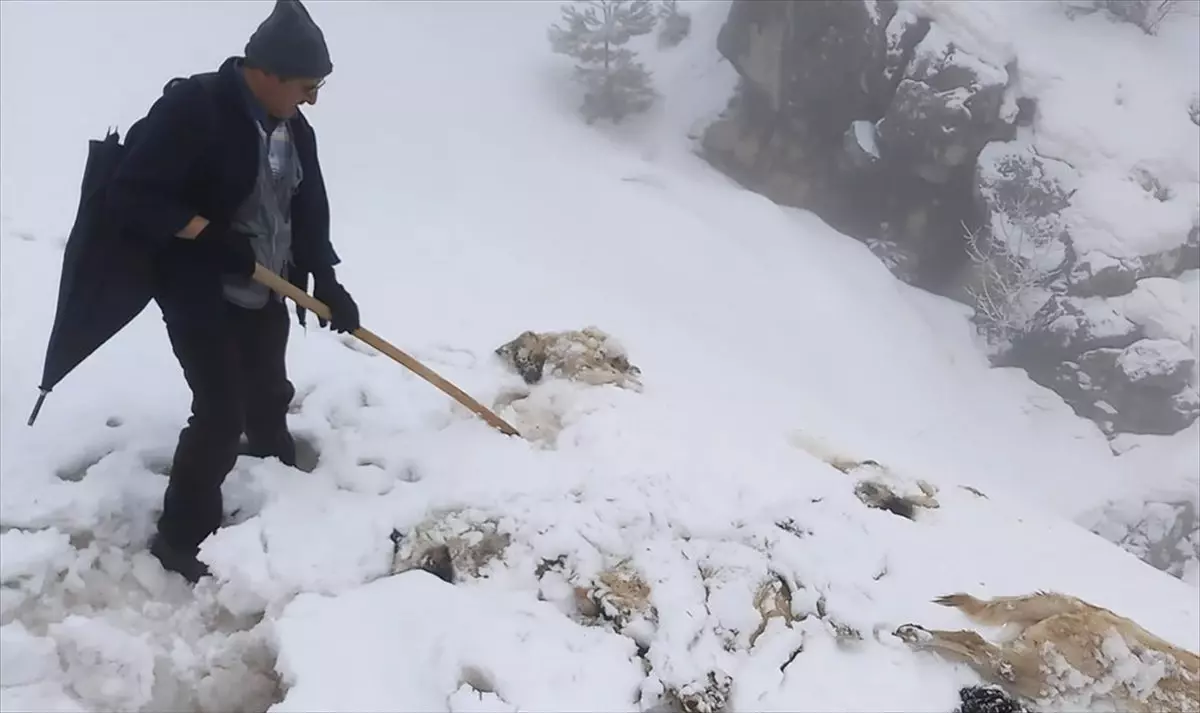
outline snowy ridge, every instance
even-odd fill
[[[962,617],[930,600],[956,590],[991,596],[1055,588],[1110,608],[1191,651],[1200,646],[1200,606],[1192,589],[1057,514],[1101,504],[1128,485],[1102,436],[1013,370],[988,370],[961,307],[900,285],[866,249],[801,211],[786,211],[734,186],[688,152],[687,133],[728,98],[732,70],[718,62],[714,44],[726,3],[680,3],[695,19],[683,45],[648,58],[665,103],[618,129],[583,126],[544,33],[557,5],[310,3],[337,66],[312,116],[331,192],[341,275],[362,306],[365,323],[535,437],[509,440],[394,363],[317,327],[294,331],[289,364],[298,392],[291,424],[321,455],[312,474],[244,457],[225,484],[228,524],[202,548],[216,576],[189,590],[144,552],[188,397],[153,307],[56,389],[33,430],[25,426],[53,309],[55,281],[85,142],[115,117],[137,118],[166,77],[216,65],[266,13],[263,4],[102,9],[2,3],[3,229],[0,233],[0,437],[6,448],[0,467],[0,708],[17,710],[617,710],[656,709],[951,711],[973,672],[908,648],[890,633],[902,623],[960,629]],[[553,379],[528,387],[492,351],[522,331],[579,328],[593,323],[617,337],[642,373],[643,391]],[[76,63],[82,96],[44,95],[26,60],[93,56],[103,47],[107,63]],[[448,544],[460,578],[451,586],[413,567],[430,543]],[[139,41],[114,44],[95,27],[137,18]],[[138,98],[113,99],[111,77],[122,77]],[[195,34],[179,40],[180,12]],[[884,484],[909,507],[879,496]],[[87,101],[90,119],[67,108]]]

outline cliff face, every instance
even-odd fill
[[[1185,58],[1194,30],[1174,26],[1154,35],[1095,7],[1023,2],[1016,7],[896,0],[734,1],[716,44],[742,78],[736,95],[702,139],[706,158],[747,186],[782,204],[810,209],[839,230],[866,242],[903,280],[974,304],[997,363],[1020,366],[1109,432],[1170,434],[1187,427],[1200,413],[1196,374],[1197,330],[1194,272],[1200,265],[1200,136],[1193,82],[1200,70]],[[1131,51],[1136,62],[1111,55]],[[1128,138],[1158,132],[1140,143]]]
[[[1008,72],[961,51],[940,29],[894,2],[871,3],[854,1],[755,2],[735,1],[718,41],[719,51],[733,63],[744,81],[725,115],[707,133],[704,145],[712,161],[751,187],[784,204],[811,208],[841,231],[889,248],[903,262],[903,275],[925,286],[940,288],[965,256],[953,247],[962,241],[963,225],[976,226],[980,221],[971,186],[976,156],[989,141],[1012,136],[1013,108],[1003,106]]]

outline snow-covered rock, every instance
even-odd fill
[[[1123,434],[1112,441],[1119,462],[1128,468],[1131,478],[1128,491],[1080,514],[1077,519],[1080,524],[1152,565],[1200,588],[1200,419],[1185,429],[1168,436]]]
[[[1055,295],[1051,297],[1033,318],[1031,328],[1018,344],[1015,352],[1050,356],[1048,360],[1063,360],[1096,349],[1123,349],[1143,336],[1142,329],[1120,311],[1119,305],[1102,298],[1082,298]],[[1032,362],[1036,357],[1026,357]]]
[[[1200,336],[1194,304],[1180,279],[1149,278],[1136,282],[1135,288],[1126,294],[1113,297],[1090,297],[1052,296],[1034,317],[1029,331],[1021,336],[1010,356],[1039,382],[1056,389],[1083,417],[1094,418],[1110,433],[1172,434],[1188,426],[1197,416],[1197,342]]]
[[[1200,268],[1200,226],[1193,226],[1185,242],[1177,247],[1155,253],[1125,258],[1116,258],[1100,250],[1090,250],[1079,255],[1072,267],[1069,277],[1070,291],[1080,296],[1114,296],[1130,293],[1139,281],[1164,277],[1175,278],[1185,272]]]
[[[1064,362],[1059,372],[1063,381],[1059,389],[1078,410],[1102,423],[1109,433],[1133,433],[1167,435],[1183,430],[1200,416],[1200,401],[1191,380],[1197,361],[1191,348],[1173,339],[1141,339],[1123,349],[1101,348],[1086,351],[1073,361]]]
[[[705,130],[702,144],[707,159],[748,186],[785,205],[817,208],[822,218],[841,231],[867,241],[891,243],[912,256],[897,273],[918,284],[932,284],[948,270],[945,259],[961,241],[962,223],[974,223],[969,181],[946,179],[969,169],[975,154],[998,130],[1006,71],[951,45],[943,34],[896,2],[869,0],[760,3],[734,0],[716,46],[743,79],[725,112]]]
[[[1029,264],[1030,269],[1042,274],[1052,274],[1063,266],[1072,252],[1069,229],[1062,212],[1068,207],[1079,175],[1070,165],[1058,160],[1038,155],[1026,140],[991,141],[979,152],[974,176],[977,199],[986,216],[985,229],[987,234],[1006,255]]]
[[[1117,259],[1101,251],[1088,251],[1077,258],[1068,276],[1068,280],[1072,293],[1084,297],[1098,296],[1111,297],[1128,293],[1135,288],[1138,278],[1138,269],[1129,261]]]
[[[1081,358],[1093,350],[1124,349],[1142,337],[1175,339],[1195,350],[1188,326],[1197,320],[1178,316],[1179,301],[1165,282],[1200,267],[1200,143],[1188,112],[1195,98],[1197,32],[1177,13],[1169,13],[1155,32],[1141,33],[1127,14],[1075,11],[1063,4],[961,4],[914,0],[828,3],[733,0],[717,46],[744,80],[725,113],[709,127],[703,146],[710,161],[776,202],[812,209],[833,226],[864,241],[899,278],[978,306],[976,322],[1000,364],[1020,366],[1067,398],[1078,397],[1080,365],[1104,360]],[[1137,399],[1104,399],[1104,410],[1123,400],[1139,409],[1176,414],[1171,423],[1187,424],[1191,395],[1143,390]],[[1144,419],[1129,414],[1115,422],[1135,425]]]
[[[802,122],[819,134],[841,133],[852,121],[871,115],[873,107],[887,103],[890,90],[881,82],[886,53],[885,30],[895,3],[872,0],[816,0],[802,3],[776,3],[732,2],[729,17],[718,36],[717,47],[773,110],[794,121]],[[825,108],[820,113],[808,109],[816,102]]]
[[[850,128],[846,131],[844,144],[846,152],[852,162],[856,167],[865,168],[880,160],[881,156],[879,149],[875,126],[870,122],[863,120],[857,120],[851,123]]]
[[[1170,390],[1176,390],[1187,385],[1196,360],[1189,348],[1177,340],[1165,338],[1157,339],[1142,339],[1123,350],[1116,358],[1115,365],[1127,382],[1132,385],[1143,385]]]
[[[999,133],[1000,116],[1008,75],[1003,67],[997,67],[959,48],[939,26],[933,25],[917,46],[884,115],[877,124],[881,149],[888,161],[902,164],[927,181],[938,183],[946,181],[963,166],[971,166],[982,148]]]

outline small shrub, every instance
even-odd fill
[[[978,271],[973,285],[967,290],[975,306],[975,322],[990,344],[1003,350],[1012,345],[1013,339],[1026,333],[1037,310],[1049,295],[1053,284],[1064,274],[1064,261],[1069,241],[1060,217],[1061,211],[1068,206],[1072,194],[1049,175],[1038,157],[1007,156],[998,161],[993,175],[983,181],[981,186],[992,217],[983,228],[966,233],[966,251]]]
[[[654,27],[657,19],[649,0],[577,0],[561,7],[566,27],[554,24],[547,33],[554,52],[568,55],[576,59],[575,78],[586,88],[581,112],[589,124],[602,117],[619,123],[627,115],[643,111],[652,105],[657,94],[651,86],[651,75],[635,58],[635,53],[624,46],[632,37],[649,33]]]
[[[688,36],[691,26],[691,16],[678,10],[677,0],[661,0],[658,15],[663,24],[658,37],[658,47],[663,48],[676,47]]]

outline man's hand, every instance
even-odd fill
[[[341,284],[337,280],[331,267],[314,275],[314,284],[313,297],[327,305],[331,313],[330,325],[333,330],[342,333],[352,332],[360,327],[358,307],[354,300]],[[318,318],[320,326],[325,327],[327,323],[325,319]]]
[[[257,264],[257,258],[250,242],[252,236],[211,223],[207,223],[194,239],[203,246],[216,263],[222,272],[246,278],[253,277]]]

